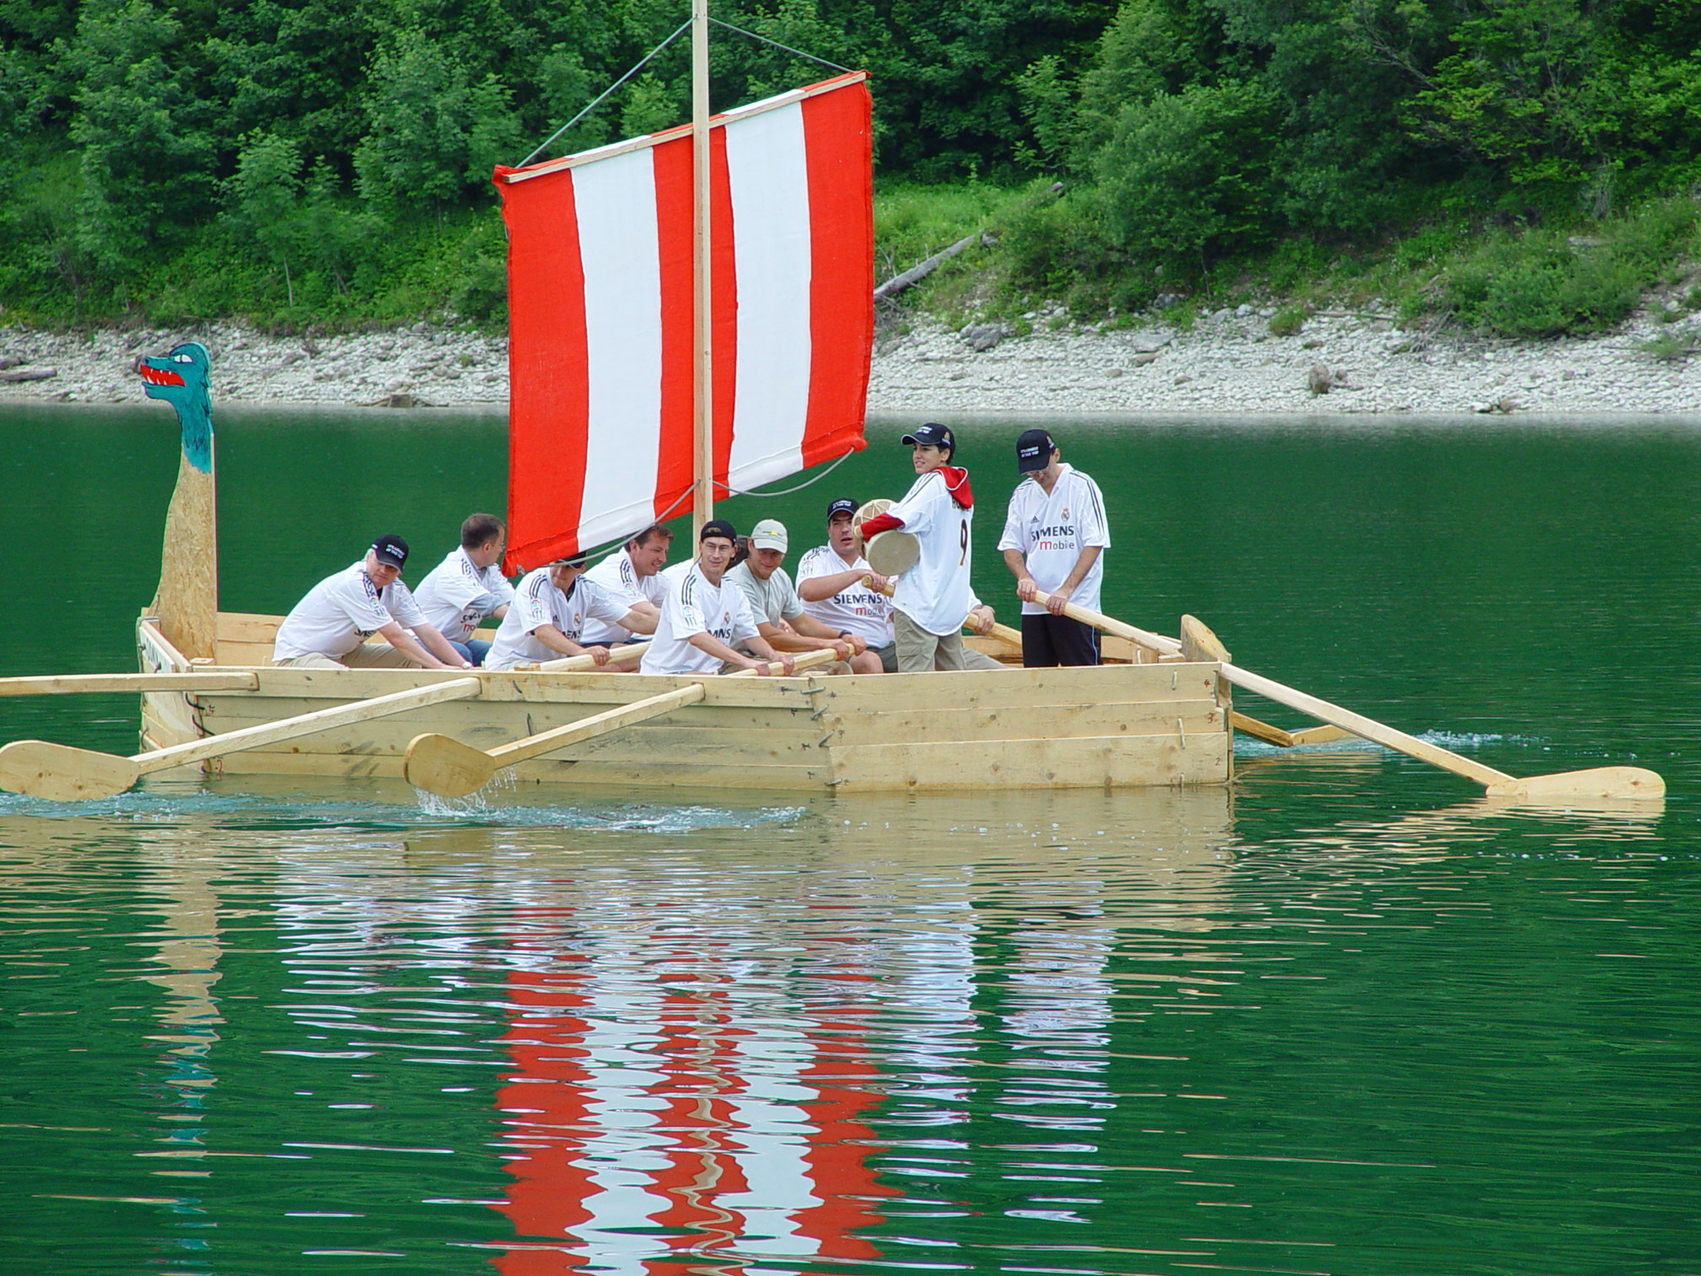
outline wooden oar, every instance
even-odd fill
[[[566,672],[594,670],[607,667],[598,665],[593,656],[581,655],[532,664],[523,664],[516,667],[520,671]],[[610,648],[609,664],[629,664],[642,658],[650,644],[646,642],[620,645]]]
[[[0,789],[56,801],[90,800],[113,796],[130,788],[142,775],[443,702],[478,696],[482,683],[477,677],[466,677],[356,702],[127,757],[33,740],[17,741],[0,748]]]
[[[650,720],[704,699],[707,687],[700,681],[634,702],[486,751],[438,733],[424,733],[410,741],[404,761],[404,777],[415,787],[445,798],[465,797],[484,787],[500,769],[575,745],[623,727]],[[837,660],[834,650],[824,649],[797,656],[794,671]],[[768,666],[771,674],[783,675],[784,665],[776,661]],[[744,670],[732,677],[755,677],[755,670]]]
[[[1489,796],[1553,802],[1580,799],[1658,798],[1664,795],[1664,781],[1657,773],[1643,768],[1615,766],[1521,778],[1505,773],[1371,719],[1224,661],[1219,665],[1223,678],[1238,686],[1395,751],[1402,752],[1481,784]],[[1168,651],[1182,652],[1181,642],[1151,633],[1068,602],[1063,614],[1107,632]],[[1037,593],[1036,602],[1046,603],[1048,595]]]
[[[156,672],[28,676],[0,678],[0,697],[92,693],[128,693],[186,691],[256,690],[259,677],[254,673]]]

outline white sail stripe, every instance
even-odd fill
[[[804,1158],[817,1131],[809,1120],[807,1104],[820,1098],[820,1090],[797,1081],[818,1051],[803,1033],[788,1033],[772,1020],[772,1011],[763,1032],[738,1039],[738,1053],[747,1088],[734,1099],[735,1142],[742,1148],[737,1157],[749,1188],[744,1192],[725,1192],[717,1198],[722,1207],[740,1212],[747,1219],[740,1250],[781,1255],[813,1254],[819,1250],[819,1240],[803,1234],[798,1228],[799,1216],[822,1203],[824,1194],[834,1190],[833,1184],[815,1184],[813,1171]]]
[[[582,268],[587,337],[589,424],[585,461],[586,484],[579,529],[579,544],[588,546],[621,536],[650,521],[659,464],[662,362],[661,288],[653,153],[645,149],[576,169],[573,176]]]
[[[574,1159],[591,1170],[587,1193],[576,1202],[589,1216],[570,1229],[596,1257],[600,1270],[644,1276],[644,1260],[666,1251],[648,1232],[659,1206],[653,1182],[669,1170],[665,1151],[672,1139],[660,1131],[667,1100],[652,1091],[669,1083],[654,1051],[661,996],[626,959],[595,961],[586,991],[602,1013],[588,1021],[577,1048],[585,1050],[585,1118],[575,1133],[583,1142]]]
[[[800,471],[810,383],[812,246],[803,110],[798,102],[738,122],[725,130],[731,193],[738,307],[735,410],[728,482],[733,489],[745,489]]]

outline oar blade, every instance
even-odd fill
[[[409,744],[404,761],[404,776],[413,787],[447,798],[466,797],[488,784],[498,768],[487,752],[438,733],[426,733],[415,737]]]
[[[23,740],[0,747],[0,789],[53,801],[95,800],[114,796],[132,787],[140,777],[139,766],[129,758],[40,741]]]
[[[1491,786],[1487,790],[1487,796],[1539,803],[1561,803],[1570,801],[1615,800],[1649,800],[1663,798],[1666,784],[1657,773],[1641,767],[1611,766],[1523,778]]]

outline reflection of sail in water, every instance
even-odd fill
[[[573,1271],[592,1255],[602,1270],[677,1272],[682,1255],[696,1256],[692,1271],[733,1271],[755,1254],[859,1258],[878,1254],[856,1231],[881,1220],[869,1200],[887,1194],[865,1162],[871,1135],[860,1119],[875,1098],[857,1084],[874,1072],[859,1050],[861,1029],[854,1011],[861,982],[847,978],[843,997],[820,1017],[798,1017],[795,1001],[758,975],[756,935],[707,951],[676,950],[648,961],[618,951],[618,932],[562,956],[564,942],[509,977],[515,1020],[502,1039],[516,1067],[496,1098],[506,1117],[507,1170],[514,1180],[502,1205],[520,1235],[496,1265],[514,1276]]]

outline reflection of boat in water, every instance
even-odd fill
[[[1259,1060],[1244,1025],[1269,995],[1256,970],[1303,978],[1383,969],[1357,956],[1367,924],[1407,929],[1420,917],[1403,878],[1389,891],[1403,906],[1380,923],[1354,914],[1358,886],[1388,882],[1389,863],[1456,858],[1499,829],[1501,851],[1527,848],[1521,824],[1540,817],[1480,803],[1296,829],[1247,847],[1225,788],[837,797],[699,791],[662,805],[514,806],[457,820],[423,810],[400,782],[316,786],[307,801],[276,776],[247,784],[168,782],[114,816],[5,819],[11,879],[49,895],[100,866],[168,918],[143,933],[90,912],[113,975],[166,981],[174,994],[150,1021],[180,1136],[148,1149],[150,1172],[232,1175],[252,1157],[255,1191],[274,1227],[280,1200],[353,1211],[401,1199],[376,1166],[427,1160],[411,1198],[472,1197],[499,1210],[477,1243],[506,1272],[708,1270],[769,1264],[818,1271],[912,1258],[892,1224],[915,1207],[919,1163],[976,1162],[1002,1144],[1085,1143],[1121,1150],[1140,1109],[1127,1068],[1154,1048],[1142,1024],[1182,1014],[1201,1051]],[[1648,822],[1565,819],[1577,837],[1615,856]],[[1455,889],[1481,872],[1468,861],[1446,866],[1432,910],[1478,925]],[[82,963],[63,972],[54,1009],[85,1004]],[[1317,933],[1317,906],[1346,911],[1344,950]],[[289,1121],[255,1120],[249,1098],[269,1095]],[[215,1067],[226,1102],[194,1108]]]

